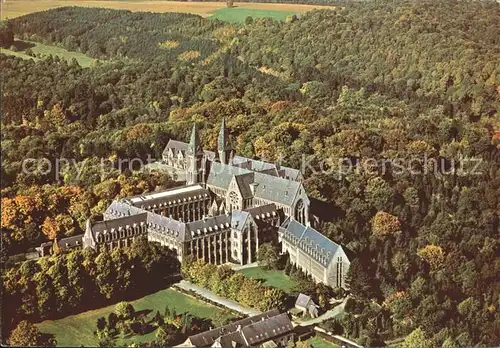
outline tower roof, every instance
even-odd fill
[[[203,154],[203,150],[197,129],[196,124],[196,122],[193,126],[190,138],[190,140],[188,148],[188,153],[195,154],[199,154],[199,153]]]
[[[218,148],[219,151],[223,151],[230,150],[231,148],[229,137],[227,129],[225,125],[225,119],[223,118],[221,125],[220,131],[219,132],[217,144]]]

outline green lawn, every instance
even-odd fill
[[[335,344],[325,340],[317,336],[316,336],[306,341],[309,343],[309,347],[314,348],[338,348],[339,346]]]
[[[98,344],[98,339],[93,333],[96,328],[96,319],[102,316],[106,316],[113,311],[115,306],[110,306],[66,317],[62,319],[52,321],[48,320],[36,325],[42,332],[54,334],[58,346],[94,346]],[[136,310],[136,311],[149,310],[148,318],[152,318],[158,309],[162,315],[166,305],[173,309],[179,314],[186,312],[190,313],[197,317],[208,318],[213,318],[218,314],[227,315],[228,319],[233,316],[229,313],[224,311],[219,308],[201,302],[193,298],[170,289],[165,289],[131,302]],[[117,345],[128,345],[133,342],[143,342],[155,339],[155,331],[148,334],[124,339],[118,338]]]
[[[17,51],[13,51],[8,49],[2,49],[2,53],[6,54],[13,55],[20,57],[24,59],[31,59],[38,60],[38,59],[25,54],[26,49],[30,47],[34,54],[40,54],[43,56],[49,56],[47,55],[57,56],[70,62],[74,57],[82,67],[89,67],[96,60],[82,53],[69,51],[63,48],[55,46],[41,44],[41,43],[25,41],[16,41],[15,46],[17,47]]]
[[[278,20],[285,20],[287,16],[295,14],[295,12],[274,10],[257,9],[243,8],[233,7],[235,8],[223,8],[213,11],[209,19],[218,19],[222,21],[243,23],[248,16],[255,18],[262,18],[267,17],[272,18]]]
[[[295,286],[295,282],[282,271],[269,270],[265,270],[259,267],[248,268],[239,270],[239,272],[246,276],[250,278],[258,279],[263,281],[264,285],[272,286],[283,290],[286,292],[292,292]]]

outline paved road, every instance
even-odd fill
[[[195,292],[201,296],[205,298],[220,304],[226,307],[247,315],[252,316],[260,314],[261,312],[254,309],[249,308],[242,306],[238,303],[234,301],[221,297],[206,289],[198,286],[187,281],[182,280],[174,285],[185,290],[190,290]]]
[[[322,322],[337,316],[338,315],[342,313],[343,313],[345,305],[347,301],[348,297],[346,297],[343,301],[343,302],[316,318],[311,319],[303,322],[299,322],[298,325],[303,326],[307,326],[321,323]]]
[[[191,283],[185,280],[183,280],[173,285],[175,285],[184,290],[191,290],[203,297],[231,309],[249,316],[259,315],[261,312],[257,310],[245,307],[234,301],[219,296],[209,290]],[[314,325],[337,316],[343,312],[348,297],[346,297],[343,302],[316,318],[301,322],[296,322],[297,325],[304,326]]]

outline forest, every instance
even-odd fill
[[[160,173],[109,170],[101,177],[101,160],[116,164],[119,158],[159,158],[168,139],[187,140],[193,121],[200,127],[204,149],[215,150],[219,122],[225,117],[237,154],[274,161],[305,170],[305,186],[310,196],[335,205],[335,212],[317,229],[358,256],[352,264],[349,279],[355,302],[343,321],[344,335],[366,345],[408,335],[419,338],[423,347],[493,345],[500,343],[499,285],[500,139],[500,7],[495,1],[438,1],[428,2],[372,2],[347,4],[341,9],[312,11],[283,21],[248,18],[242,25],[207,20],[195,15],[139,13],[102,9],[62,8],[16,18],[0,27],[2,41],[11,42],[11,30],[16,40],[35,41],[84,53],[100,60],[87,69],[54,56],[35,61],[0,54],[0,65],[3,77],[1,170],[3,258],[37,246],[41,241],[82,233],[86,218],[100,215],[112,199],[175,184]],[[72,159],[83,168],[80,174],[72,165],[57,176],[53,165],[60,158]],[[47,159],[34,175],[22,170],[26,158]],[[398,171],[396,160],[408,165]]]

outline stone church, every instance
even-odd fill
[[[131,244],[136,237],[144,235],[151,241],[156,241],[176,251],[180,261],[188,254],[217,265],[229,262],[243,264],[255,262],[258,249],[262,243],[277,242],[283,223],[292,221],[304,226],[310,226],[310,201],[302,184],[302,176],[299,170],[235,155],[231,147],[227,128],[223,120],[218,137],[216,153],[203,149],[196,126],[193,126],[189,143],[170,140],[163,153],[163,164],[185,173],[186,185],[175,188],[122,199],[112,202],[103,215],[103,221],[87,222],[82,246],[100,250],[105,248],[109,250]]]

